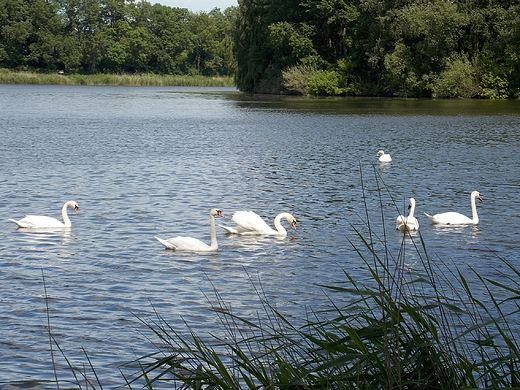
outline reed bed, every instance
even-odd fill
[[[252,281],[264,312],[252,318],[240,316],[228,307],[214,285],[213,310],[221,329],[218,336],[197,334],[188,324],[180,331],[169,325],[158,312],[148,318],[138,318],[151,333],[147,336],[157,347],[157,351],[130,363],[139,367],[132,377],[125,377],[124,388],[156,388],[240,390],[276,389],[285,390],[325,389],[402,390],[520,389],[520,356],[518,340],[520,289],[520,271],[505,259],[497,258],[497,273],[501,268],[507,284],[483,277],[475,271],[463,272],[448,266],[440,259],[432,259],[420,234],[404,234],[399,252],[394,254],[388,248],[384,230],[375,230],[369,222],[363,232],[353,225],[351,237],[346,240],[365,264],[369,277],[361,282],[344,270],[344,284],[322,286],[330,301],[330,309],[318,312],[310,308],[305,318],[294,322],[265,298],[260,281]],[[413,270],[406,266],[411,252],[418,260]],[[88,387],[101,388],[100,381],[90,381]],[[338,294],[349,296],[339,306]],[[478,285],[479,293],[475,293],[470,279]],[[385,213],[381,209],[381,218],[385,220]]]
[[[397,389],[520,389],[520,357],[516,332],[512,327],[512,317],[518,315],[518,300],[520,296],[520,272],[506,261],[502,260],[511,277],[512,285],[505,285],[477,277],[489,292],[486,299],[476,298],[463,275],[458,274],[460,285],[451,284],[452,290],[445,294],[435,287],[440,283],[427,260],[423,272],[406,276],[372,251],[370,243],[360,236],[366,252],[359,251],[372,275],[374,283],[366,284],[357,282],[345,271],[347,286],[322,286],[329,291],[357,296],[356,301],[344,307],[337,307],[332,300],[329,312],[310,312],[304,326],[296,326],[259,294],[268,320],[239,317],[216,295],[218,303],[214,310],[221,323],[223,336],[209,339],[192,331],[188,337],[169,326],[158,313],[155,319],[141,319],[157,337],[158,353],[138,359],[142,370],[127,385],[145,380],[148,388],[170,382],[172,388],[191,389],[364,389],[368,390]],[[499,301],[494,298],[497,292],[508,296]]]
[[[169,75],[141,74],[100,74],[88,75],[74,74],[66,75],[46,73],[20,72],[16,72],[4,69],[0,69],[0,84],[22,84],[45,85],[100,85],[123,86],[179,86],[210,87],[234,87],[234,82],[232,77],[217,77],[195,76]]]

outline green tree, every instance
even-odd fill
[[[57,11],[58,4],[43,0],[32,0],[28,2],[29,6],[28,11],[31,28],[31,32],[26,38],[26,43],[28,51],[27,59],[27,65],[33,68],[41,68],[54,71],[64,68],[63,53],[63,44],[62,23]]]
[[[192,73],[202,75],[217,75],[222,68],[224,62],[219,52],[219,29],[214,19],[208,13],[202,12],[191,17],[189,23],[189,28],[191,32],[193,45],[190,57],[192,66]]]
[[[106,44],[103,31],[105,26],[101,17],[101,6],[98,0],[57,0],[59,5],[58,11],[62,18],[62,26],[64,38],[64,63],[66,69],[71,70],[75,69],[90,73],[99,72],[99,64],[102,58]],[[79,65],[76,65],[76,59],[79,51]]]
[[[191,14],[187,9],[173,8],[161,5],[157,3],[152,5],[148,2],[139,2],[136,7],[139,11],[135,18],[135,22],[137,26],[141,26],[146,28],[150,34],[150,42],[152,49],[149,55],[149,63],[150,69],[157,73],[170,74],[182,74],[187,72],[187,58],[193,47],[192,34],[189,29],[188,22]]]
[[[388,53],[385,63],[386,69],[393,83],[398,86],[397,94],[416,96],[428,94],[427,86],[431,77],[443,71],[447,58],[458,52],[463,35],[464,29],[469,23],[469,15],[458,12],[456,4],[443,0],[433,0],[432,2],[416,3],[392,12],[393,18],[390,28],[395,41],[394,51]]]
[[[433,97],[440,98],[452,98],[461,97],[470,98],[478,95],[482,92],[479,87],[477,74],[475,66],[470,62],[466,55],[456,54],[446,60],[446,64],[443,71],[433,80],[431,88]]]
[[[27,39],[30,36],[32,28],[29,18],[29,5],[23,0],[0,0],[0,66],[8,68],[17,68],[26,66],[26,56],[28,52]]]
[[[312,39],[315,30],[311,27],[305,24],[294,25],[287,22],[279,22],[268,26],[269,33],[268,38],[271,49],[279,67],[284,70],[290,67],[300,63],[309,57],[313,57],[317,55]]]
[[[360,16],[356,6],[344,0],[305,0],[301,2],[301,6],[305,9],[306,23],[312,25],[316,33],[314,37],[314,44],[323,59],[330,63],[335,63],[338,59],[347,54],[352,44],[351,35],[348,30],[353,27],[353,23]]]

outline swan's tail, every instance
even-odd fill
[[[425,215],[433,222],[437,222],[434,217],[424,212]]]
[[[176,248],[175,246],[167,241],[160,238],[156,236],[154,236],[159,242],[165,246],[165,248],[175,250]]]
[[[26,226],[28,225],[22,223],[19,221],[12,219],[10,219],[8,220],[18,225],[18,227],[23,227],[21,228],[28,227],[30,226]]]

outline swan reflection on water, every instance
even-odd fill
[[[71,234],[71,228],[35,228],[33,229],[18,229],[19,234],[27,240],[24,241],[29,241],[33,240],[36,242],[43,242],[50,239],[57,238],[69,238]]]
[[[50,229],[46,229],[17,229],[15,236],[18,243],[27,250],[36,251],[41,251],[53,247],[57,247],[64,244],[68,244],[75,240],[71,234],[71,228],[58,228]]]

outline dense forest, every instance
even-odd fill
[[[258,92],[286,92],[326,95],[338,95],[444,97],[520,98],[520,2],[516,0],[241,0],[234,41],[237,61],[237,85],[242,90]]]
[[[145,73],[220,76],[232,75],[235,69],[231,38],[235,6],[223,13],[218,8],[209,13],[194,13],[182,8],[174,8],[144,1],[106,0],[0,0],[0,68],[54,72],[95,74],[100,73]]]
[[[142,1],[126,0],[0,0],[0,68],[73,73],[144,73],[219,76],[234,75],[237,87],[242,91],[258,93],[367,96],[520,98],[520,2],[516,0],[239,0],[238,7],[197,13]]]

